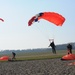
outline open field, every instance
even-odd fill
[[[60,58],[65,55],[67,54],[67,50],[57,50],[57,53],[55,54],[53,54],[51,50],[47,51],[43,51],[39,52],[38,51],[24,52],[16,52],[16,60],[34,60],[47,59]],[[9,56],[11,59],[12,55],[11,53],[9,54],[0,54],[0,58],[2,56]],[[71,51],[74,53],[72,54],[75,54],[75,50]]]
[[[18,59],[16,60],[31,60],[44,59],[48,59],[57,58],[61,58],[62,56],[67,54],[67,50],[57,50],[57,54],[53,54],[51,51],[45,52],[38,52],[26,53],[21,53],[17,54],[16,58]],[[73,50],[73,54],[75,54],[75,50]]]
[[[18,54],[17,52],[16,59],[15,61],[0,61],[0,75],[75,75],[75,65],[69,65],[70,63],[75,62],[75,60],[63,61],[61,59],[62,56],[67,54],[67,51],[63,50],[64,51],[57,51],[57,54],[52,54],[52,52],[47,52],[33,53],[24,53],[20,54],[22,53]],[[75,51],[73,51],[73,55],[75,52]],[[10,57],[12,56],[10,55],[9,55]]]

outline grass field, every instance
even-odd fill
[[[57,53],[55,54],[53,54],[51,50],[49,51],[42,52],[44,51],[40,52],[27,52],[29,53],[25,52],[27,53],[24,52],[16,53],[16,60],[39,60],[50,59],[59,58],[63,58],[61,57],[67,54],[67,50],[57,50]],[[0,55],[0,57],[3,56],[9,56],[11,59],[12,55],[13,54],[2,55],[4,54]],[[75,54],[75,50],[71,51],[74,53],[72,54]]]
[[[48,59],[59,58],[63,58],[61,57],[67,54],[67,50],[57,50],[57,54],[53,54],[51,51],[45,52],[38,52],[26,53],[20,53],[16,55],[16,60],[35,60]],[[75,50],[73,50],[73,54],[75,54]]]

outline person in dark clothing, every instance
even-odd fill
[[[68,54],[72,54],[72,45],[70,44],[67,45],[68,53]]]
[[[17,59],[15,58],[16,54],[17,53],[12,52],[12,59]]]
[[[50,47],[51,45],[52,51],[55,55],[56,54],[56,50],[55,47],[56,47],[54,43],[54,41],[52,41],[48,47]]]

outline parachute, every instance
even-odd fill
[[[66,55],[61,58],[61,60],[75,60],[75,54],[68,54]]]
[[[57,26],[62,26],[65,21],[65,18],[61,15],[55,12],[42,12],[44,13],[40,13],[32,17],[28,22],[28,26],[31,26],[34,22],[38,22],[41,18],[42,19],[46,20],[56,25]]]
[[[3,61],[1,60],[5,61],[9,60],[9,57],[7,56],[2,56],[1,58],[0,56],[0,61]]]
[[[4,21],[1,17],[0,19],[3,23]]]

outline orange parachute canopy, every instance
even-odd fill
[[[4,21],[1,17],[0,19],[3,23]]]
[[[65,18],[61,15],[55,12],[42,12],[44,13],[40,13],[34,16],[29,20],[28,25],[29,26],[31,26],[33,22],[37,22],[38,20],[43,19],[48,21],[56,25],[57,26],[62,26],[65,21]]]
[[[61,58],[61,60],[75,60],[75,54],[68,54],[66,55]]]
[[[1,58],[0,56],[0,60],[9,60],[9,57],[7,56],[2,56]]]

